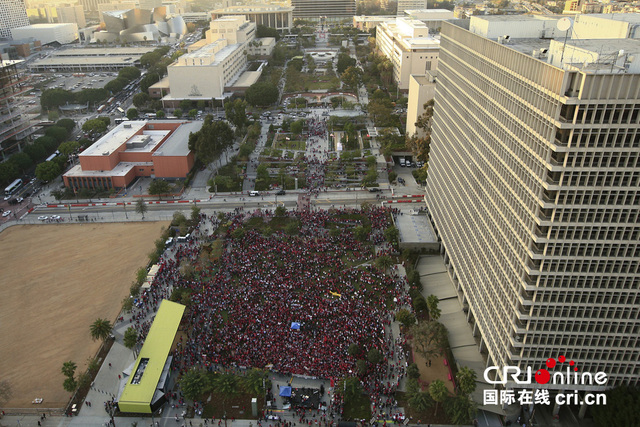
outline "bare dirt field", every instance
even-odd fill
[[[7,380],[11,385],[13,395],[3,408],[60,408],[68,402],[70,395],[62,387],[64,378],[60,371],[64,361],[73,360],[78,366],[77,374],[85,370],[87,359],[95,355],[100,343],[92,341],[89,331],[90,324],[99,317],[114,321],[120,311],[122,301],[128,294],[137,269],[147,263],[148,257],[167,222],[151,222],[128,224],[44,225],[13,226],[0,233],[0,381]],[[35,398],[43,398],[41,405],[31,404]]]

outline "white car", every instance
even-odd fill
[[[62,218],[58,215],[53,215],[49,218],[52,220],[59,220]]]
[[[2,214],[2,217],[6,217],[10,215],[11,215],[12,211],[8,210],[6,211]]]
[[[47,216],[40,216],[39,215],[38,220],[42,221],[46,221],[50,218]]]

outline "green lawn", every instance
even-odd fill
[[[345,401],[343,408],[343,418],[348,420],[359,419],[370,420],[371,416],[371,404],[370,400],[368,396],[364,394],[360,394],[357,398],[352,401]]]

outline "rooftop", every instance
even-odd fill
[[[134,55],[143,55],[154,50],[154,47],[140,47],[134,46],[132,47],[117,47],[105,48],[99,47],[93,48],[89,47],[64,49],[65,50],[58,50],[52,53],[52,56],[111,56]]]
[[[119,56],[101,56],[79,57],[72,56],[52,57],[34,60],[30,66],[51,66],[53,67],[58,65],[62,66],[67,65],[71,66],[76,65],[101,65],[120,64],[122,63],[132,65],[141,58],[139,56],[125,55]]]
[[[64,176],[71,177],[115,177],[113,176],[123,177],[127,175],[130,171],[136,167],[143,166],[153,166],[153,163],[139,162],[120,162],[112,170],[83,170],[80,165],[74,165],[71,169],[64,173]]]
[[[576,16],[576,19],[583,19],[587,18],[589,19],[593,18],[597,18],[615,21],[621,21],[630,23],[635,24],[640,24],[640,14],[636,13],[616,13],[612,14],[584,14]]]
[[[61,27],[65,27],[71,25],[78,25],[74,23],[42,23],[40,24],[35,24],[13,28],[16,29],[47,29]]]
[[[117,126],[102,137],[83,152],[79,156],[103,156],[110,155],[124,144],[132,137],[146,126],[147,122],[145,121],[128,121],[118,126]]]
[[[181,126],[180,126],[174,131],[169,136],[162,145],[152,156],[186,156],[190,152],[188,145],[189,134],[193,132],[194,133],[200,130],[203,124],[203,121],[183,121]]]
[[[286,12],[293,11],[294,7],[289,6],[267,5],[256,5],[246,6],[233,6],[225,8],[218,9],[211,11],[214,13],[236,13],[240,14],[254,12],[252,13],[269,12]]]

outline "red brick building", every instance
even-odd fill
[[[194,155],[188,148],[189,133],[199,131],[203,122],[182,120],[162,121],[128,121],[121,124],[101,138],[79,155],[79,164],[63,175],[64,185],[75,189],[86,188],[100,188],[105,189],[126,187],[138,177],[171,178],[184,178],[194,165]]]

